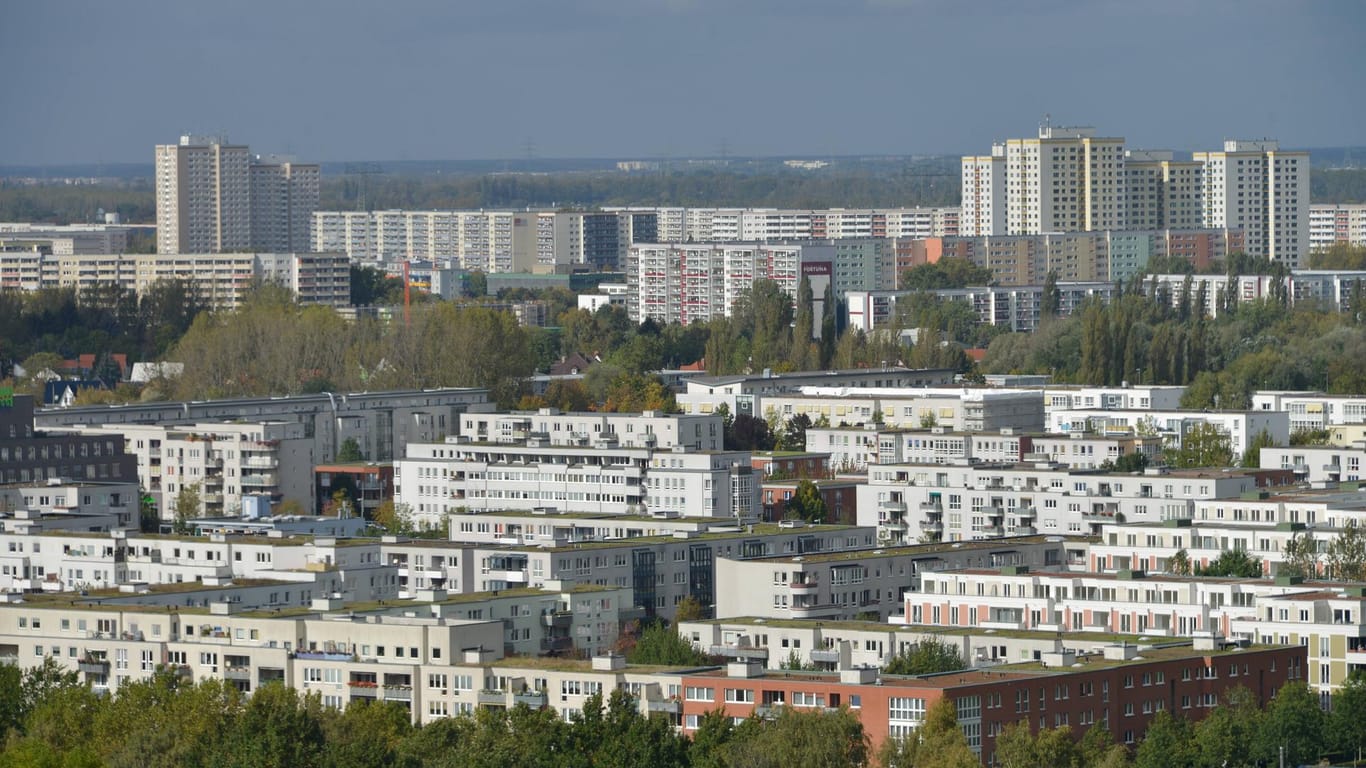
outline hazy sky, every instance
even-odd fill
[[[261,152],[289,152],[305,160],[521,158],[530,141],[537,156],[635,158],[717,154],[722,145],[736,155],[986,152],[992,139],[1031,135],[1046,112],[1056,124],[1094,124],[1102,135],[1123,135],[1131,147],[1214,148],[1226,137],[1274,137],[1293,147],[1366,145],[1366,2],[1270,0],[391,0],[154,1],[147,0],[0,0],[0,163],[151,162],[154,143],[172,143],[181,132],[222,133]]]

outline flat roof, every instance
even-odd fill
[[[1096,542],[1096,537],[1068,535],[1035,535],[1031,536],[1008,537],[957,542],[944,542],[928,544],[916,544],[803,554],[748,558],[744,562],[818,563],[845,560],[853,561],[904,556],[918,556],[965,550],[973,551],[998,549],[1008,550],[1015,546],[1054,543],[1060,544]]]

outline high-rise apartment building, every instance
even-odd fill
[[[312,213],[318,208],[320,193],[320,170],[317,164],[302,164],[274,156],[257,156],[250,165],[251,237],[254,249],[277,252],[301,252],[310,250],[311,223]]]
[[[1126,228],[1126,179],[1124,169],[1124,138],[1096,137],[1094,128],[1046,125],[1040,127],[1038,139],[1008,139],[1005,144],[1006,207],[1006,234],[1032,234]]]
[[[1310,222],[1309,213],[1309,154],[1305,151],[1281,151],[1276,140],[1231,140],[1224,142],[1223,151],[1194,153],[1194,160],[1203,164],[1203,214],[1206,227],[1243,230],[1246,254],[1279,262],[1295,268],[1309,249]]]
[[[155,146],[155,170],[158,254],[204,254],[254,250],[292,252],[308,250],[310,222],[319,200],[320,171],[318,165],[302,164],[273,157],[253,157],[247,145],[233,145],[218,137],[184,135],[177,144]]]
[[[1203,166],[1200,162],[1175,160],[1172,152],[1164,150],[1127,150],[1125,154],[1127,228],[1134,230],[1177,229],[1197,229],[1204,226],[1202,206],[1203,188]]]
[[[1005,144],[993,144],[991,155],[979,156],[964,156],[962,160],[961,209],[959,230],[961,235],[971,237],[1005,235],[1006,195]]]
[[[178,144],[155,146],[155,177],[157,216],[157,247],[159,253],[215,253],[248,250],[251,244],[250,163],[249,147],[242,145],[230,145],[218,138],[186,135],[181,137]]]

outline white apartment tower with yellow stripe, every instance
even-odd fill
[[[1308,151],[1282,151],[1275,140],[1227,140],[1221,152],[1196,152],[1192,158],[1203,165],[1203,214],[1205,227],[1239,229],[1243,232],[1247,255],[1271,259],[1294,269],[1308,252],[1310,240],[1310,160]]]

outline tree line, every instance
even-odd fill
[[[474,174],[355,176],[323,176],[320,206],[325,210],[408,208],[467,208],[635,205],[780,207],[789,208],[874,207],[957,205],[961,196],[957,157],[943,157],[913,162],[896,169],[855,168],[809,173],[712,169],[683,172],[630,175],[608,172],[567,172],[540,174]],[[126,222],[154,223],[155,203],[150,177],[119,184],[0,186],[0,221],[27,221],[57,224],[95,222],[99,210],[120,213]],[[1335,170],[1311,169],[1311,199],[1316,203],[1366,202],[1366,169]]]

